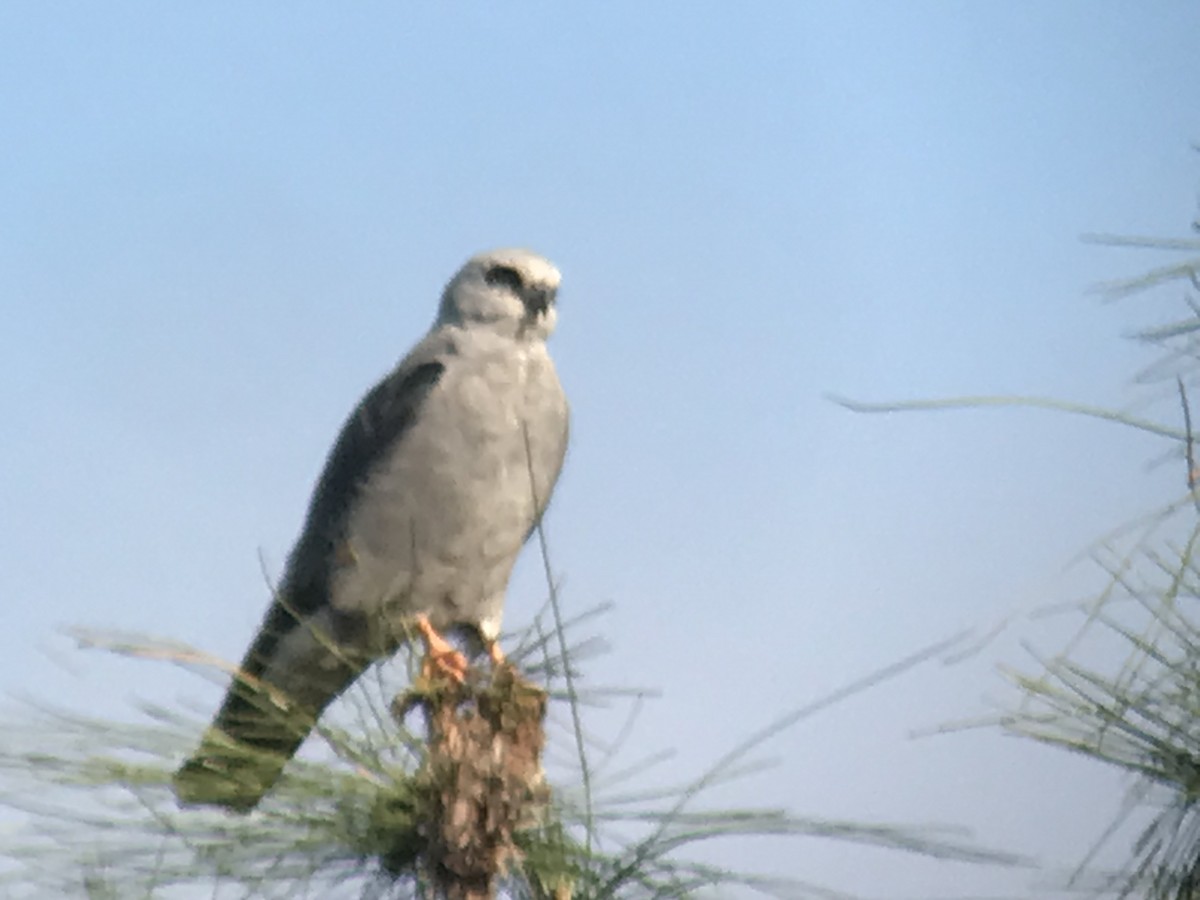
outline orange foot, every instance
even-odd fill
[[[442,676],[459,684],[465,681],[468,665],[465,656],[448,643],[444,637],[435,630],[425,615],[419,615],[415,621],[415,626],[425,644],[426,652],[422,665],[423,673],[428,677]]]
[[[486,646],[488,654],[494,666],[498,667],[506,663],[506,658],[497,641],[489,641]]]

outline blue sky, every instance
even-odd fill
[[[574,407],[573,447],[547,526],[569,609],[615,603],[601,627],[613,650],[592,665],[592,681],[661,689],[631,738],[630,756],[676,747],[670,774],[696,772],[756,726],[930,642],[1022,607],[1077,595],[1090,573],[1061,567],[1097,535],[1178,489],[1178,473],[1144,468],[1160,446],[1103,424],[1029,412],[857,417],[826,401],[825,392],[887,400],[967,393],[1038,393],[1118,406],[1133,400],[1124,383],[1146,357],[1120,335],[1175,312],[1168,304],[1100,306],[1085,287],[1156,260],[1079,242],[1084,231],[1182,235],[1195,212],[1199,7],[1188,2],[627,4],[12,4],[0,6],[0,402],[7,434],[0,447],[0,586],[10,611],[0,641],[0,686],[120,715],[133,697],[216,705],[208,686],[148,663],[110,662],[67,652],[55,629],[72,624],[145,630],[239,658],[267,602],[257,555],[279,571],[331,439],[353,402],[429,325],[441,287],[466,256],[491,246],[525,244],[551,257],[565,274],[553,351]],[[1072,864],[1119,806],[1121,782],[1091,765],[985,731],[912,741],[909,732],[981,713],[1006,692],[996,665],[1024,660],[1008,637],[957,667],[930,666],[804,723],[768,747],[780,768],[725,789],[723,800],[844,818],[962,823],[984,841]],[[728,850],[738,863],[886,898],[1028,891],[1025,875],[943,866],[815,841]],[[510,591],[508,626],[526,623],[545,595],[529,553]],[[1053,647],[1053,624],[1019,626]],[[616,710],[593,720],[599,733],[620,721]]]

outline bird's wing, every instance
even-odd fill
[[[367,394],[344,424],[315,489],[301,537],[291,558],[281,591],[272,604],[241,666],[241,676],[230,687],[211,729],[194,756],[176,773],[176,791],[184,802],[220,804],[241,811],[251,809],[275,781],[328,704],[357,677],[368,660],[351,659],[334,647],[328,636],[332,623],[327,594],[337,549],[358,490],[374,467],[419,419],[421,407],[441,377],[454,346],[434,333],[416,347],[402,363]],[[267,682],[297,702],[280,706],[258,684]]]
[[[412,354],[365,396],[344,424],[316,486],[301,535],[293,551],[278,599],[273,603],[242,665],[243,671],[257,677],[269,665],[275,647],[282,635],[326,605],[329,582],[350,512],[360,488],[378,462],[419,419],[420,408],[445,371],[445,359],[419,344]]]

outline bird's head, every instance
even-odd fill
[[[556,294],[562,277],[555,266],[540,255],[524,249],[500,249],[479,254],[469,259],[448,284],[442,296],[437,324],[482,325],[512,337],[543,340],[553,332],[556,321]]]

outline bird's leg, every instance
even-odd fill
[[[486,650],[494,666],[498,667],[506,663],[506,657],[501,649],[497,640],[493,640],[486,643]]]
[[[448,643],[446,639],[434,629],[427,616],[423,614],[416,617],[415,626],[426,648],[425,657],[422,664],[424,674],[429,677],[441,674],[453,681],[460,684],[465,681],[468,665],[465,656]]]

